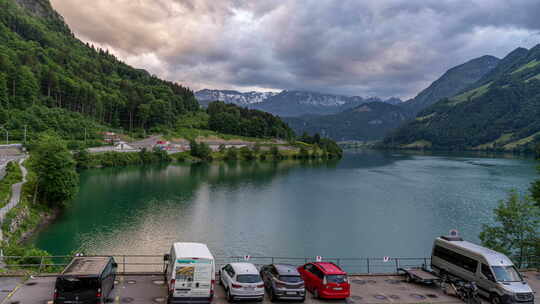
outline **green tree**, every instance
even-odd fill
[[[310,156],[309,152],[306,148],[302,147],[301,147],[299,152],[299,156],[297,156],[301,159],[308,159]]]
[[[65,207],[77,192],[78,186],[78,175],[76,171],[76,163],[65,142],[57,135],[51,132],[40,134],[37,140],[32,146],[31,151],[31,165],[37,176],[36,189],[39,201],[44,203],[51,207]]]
[[[257,157],[256,156],[252,150],[248,147],[245,147],[245,146],[240,149],[240,152],[242,156],[245,160],[253,160]]]
[[[203,160],[211,160],[212,158],[211,154],[212,150],[210,148],[206,143],[202,142],[198,143],[194,140],[190,140],[190,155],[194,156]]]
[[[512,191],[507,199],[500,202],[498,207],[494,211],[497,224],[493,225],[484,225],[483,230],[479,235],[483,245],[492,249],[518,258],[518,265],[527,256],[534,254],[535,248],[538,244],[538,232],[540,228],[540,210],[528,196],[520,197],[516,191]]]
[[[79,149],[74,155],[74,160],[76,161],[76,165],[77,169],[81,170],[82,169],[87,169],[91,167],[91,163],[92,159],[88,150],[86,149]]]
[[[278,147],[274,145],[275,146],[272,146],[270,150],[270,154],[271,154],[274,160],[278,160],[282,159],[282,156],[280,152],[279,151]]]
[[[7,78],[5,74],[4,73],[0,73],[0,107],[5,107],[6,109],[9,108],[9,98],[7,84]]]
[[[538,207],[540,207],[540,179],[538,179],[532,183],[530,189],[531,196],[535,201]],[[540,142],[536,147],[536,157],[539,161],[540,159]],[[540,174],[540,166],[538,166],[537,170]]]
[[[238,153],[236,148],[235,147],[232,147],[228,148],[224,157],[225,160],[229,161],[233,161],[238,159]]]
[[[35,76],[30,68],[26,66],[21,66],[17,72],[16,83],[15,95],[17,107],[22,108],[27,107],[36,103],[39,92],[39,86]]]

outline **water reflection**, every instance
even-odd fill
[[[318,161],[246,162],[138,167],[115,169],[89,170],[81,175],[81,190],[72,207],[54,224],[38,236],[35,244],[56,254],[64,254],[80,248],[89,253],[126,254],[159,254],[165,252],[174,240],[207,242],[216,255],[332,256],[347,257],[385,256],[423,256],[429,254],[432,238],[457,227],[468,239],[476,240],[482,224],[492,221],[492,210],[512,187],[524,192],[536,175],[533,160],[527,159],[484,158],[470,155],[426,154],[356,150],[348,152],[342,161],[322,162]]]

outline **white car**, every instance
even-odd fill
[[[224,287],[228,301],[232,302],[235,300],[249,300],[262,301],[264,297],[264,284],[256,267],[250,263],[230,263],[222,267],[219,273],[220,275],[220,282]]]

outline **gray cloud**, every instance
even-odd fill
[[[540,9],[540,2],[536,0],[383,0],[266,0],[262,1],[240,0],[52,0],[53,4],[81,39],[109,49],[128,63],[148,70],[167,79],[183,83],[196,89],[205,88],[260,89],[303,89],[351,95],[411,97],[450,68],[476,57],[489,54],[501,57],[518,46],[530,47],[540,42],[540,20],[536,16]]]

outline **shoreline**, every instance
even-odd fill
[[[54,223],[63,211],[57,208],[52,210],[49,214],[45,215],[42,219],[34,228],[27,231],[21,234],[21,235],[17,241],[18,244],[23,245],[29,245],[36,236],[40,232],[44,230],[49,226]]]

